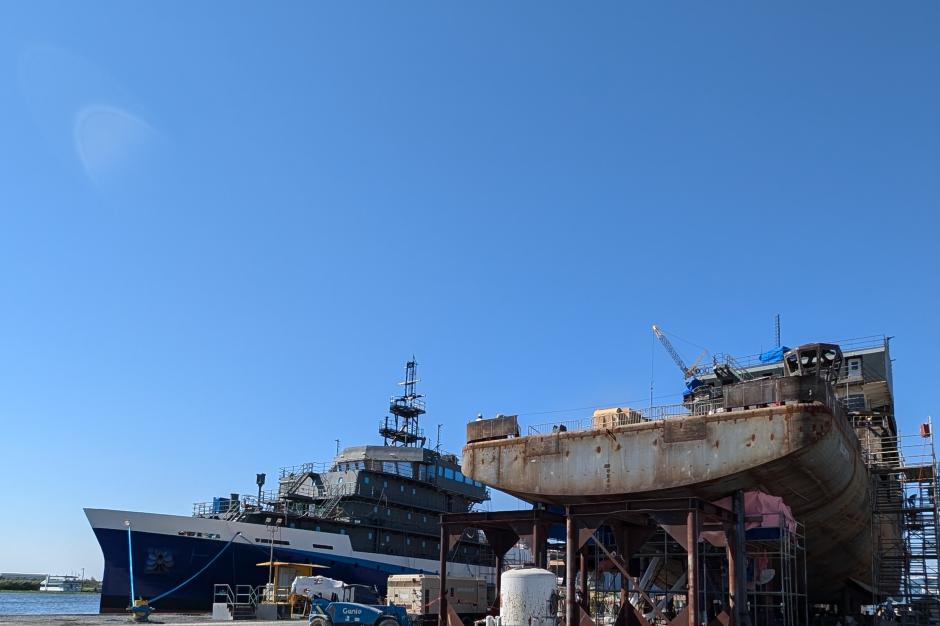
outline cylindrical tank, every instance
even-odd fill
[[[558,601],[556,576],[552,572],[537,568],[526,568],[506,571],[501,578],[500,607],[500,626],[553,626],[557,623]]]

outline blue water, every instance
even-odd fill
[[[95,614],[99,612],[100,594],[95,593],[17,592],[0,591],[0,615],[57,614]]]

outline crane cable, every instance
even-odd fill
[[[190,577],[175,587],[163,593],[148,601],[148,604],[162,599],[177,591],[189,583],[209,568],[232,544],[242,534],[239,530],[221,549],[217,554],[198,571]],[[133,559],[131,537],[131,526],[127,522],[128,536],[129,564],[131,603],[132,608],[134,604],[134,594]]]

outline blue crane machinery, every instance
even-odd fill
[[[696,377],[697,367],[708,351],[704,351],[689,368],[660,327],[654,324],[652,328],[653,333],[679,368],[683,376],[688,391],[691,392],[705,384]]]

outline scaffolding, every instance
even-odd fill
[[[785,520],[781,519],[779,528],[756,528],[746,532],[745,549],[749,564],[748,599],[752,626],[801,626],[809,623],[805,545],[805,530],[802,523],[797,523],[792,530],[786,526]]]
[[[937,462],[931,421],[922,424],[918,435],[898,436],[887,418],[875,415],[855,417],[855,425],[871,477],[873,562],[873,605],[883,612],[895,613],[902,623],[916,626],[940,623],[940,568],[938,564],[938,528],[940,524],[937,484]]]

